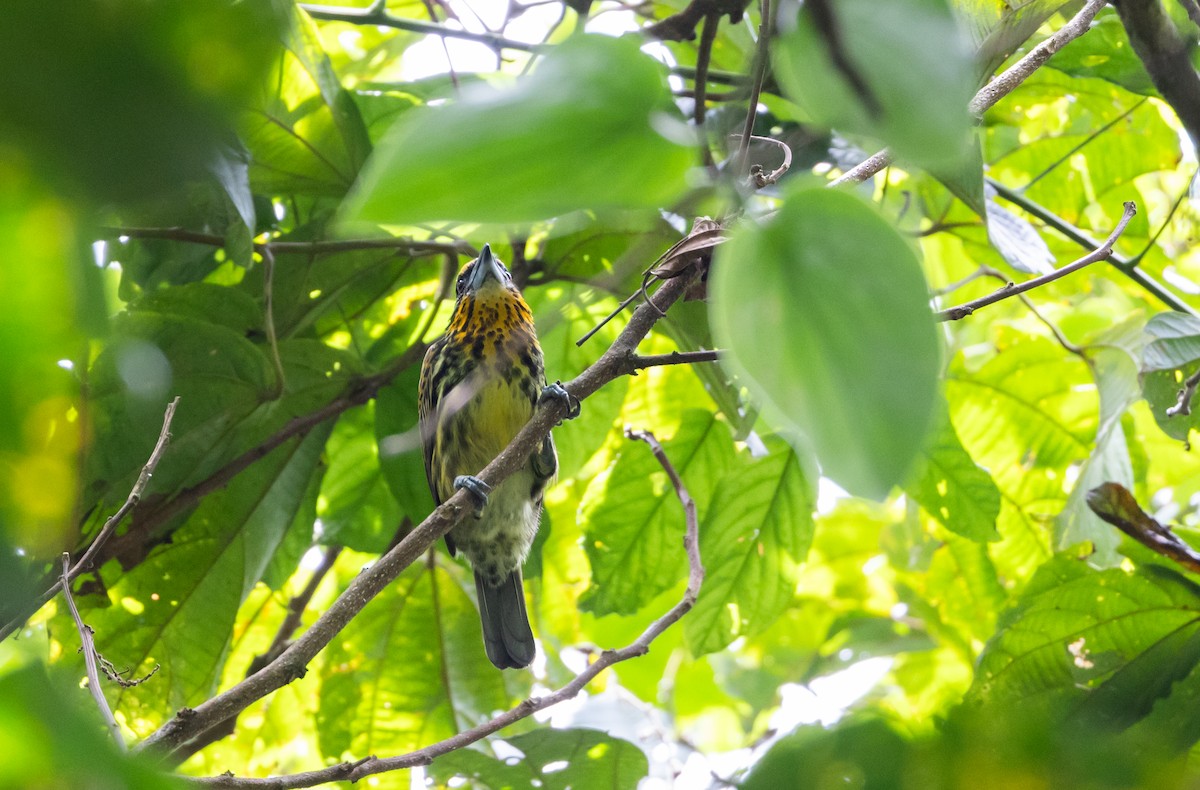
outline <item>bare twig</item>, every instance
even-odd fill
[[[68,583],[90,569],[94,560],[121,521],[138,505],[145,490],[170,441],[170,428],[180,399],[177,395],[167,406],[159,436],[153,449],[124,503],[104,524],[100,531],[81,557],[70,569],[66,578]],[[25,620],[52,599],[62,587],[63,581],[61,576],[48,590],[32,602],[15,618],[0,628],[0,642],[21,627]]]
[[[1086,4],[1062,27],[1006,70],[991,80],[978,91],[968,105],[970,113],[977,119],[1002,98],[1010,93],[1063,47],[1086,32],[1098,12],[1107,4],[1107,0],[1089,0]],[[878,173],[893,162],[892,154],[885,148],[831,182],[830,186],[862,182]]]
[[[709,362],[714,362],[720,359],[721,352],[717,350],[702,350],[698,351],[684,352],[674,351],[666,354],[652,355],[635,355],[630,357],[626,364],[626,373],[635,374],[639,370],[651,367],[681,364],[689,364]]]
[[[1182,540],[1169,528],[1151,517],[1143,511],[1131,493],[1118,483],[1107,482],[1087,492],[1086,501],[1090,509],[1101,519],[1115,526],[1127,535],[1153,551],[1178,563],[1194,573],[1200,573],[1200,555]]]
[[[1180,4],[1184,9],[1187,15],[1194,25],[1200,28],[1200,4],[1195,0],[1178,0]]]
[[[62,552],[62,574],[60,582],[63,594],[76,625],[81,641],[81,650],[84,654],[89,690],[97,705],[116,743],[123,749],[125,748],[124,738],[104,695],[100,684],[97,666],[97,656],[92,636],[93,632],[82,620],[71,594],[69,576],[71,569],[70,553]]]
[[[760,95],[768,61],[768,48],[771,26],[771,7],[770,0],[761,0],[759,35],[752,70],[752,79],[746,118],[737,155],[733,162],[734,166],[732,174],[735,179],[740,179],[743,173],[747,172],[747,158],[749,145],[752,138]]]
[[[278,397],[286,389],[286,380],[282,361],[279,351],[274,318],[273,293],[275,258],[269,245],[264,245],[261,250],[264,268],[264,308],[265,330],[272,361],[276,376],[274,391],[274,396]]]
[[[303,675],[309,662],[390,582],[473,509],[468,493],[458,492],[436,509],[378,562],[357,576],[316,622],[275,660],[254,675],[193,709],[182,709],[142,743],[141,748],[170,754],[201,732],[245,709],[248,705]],[[624,372],[625,361],[659,317],[655,309],[643,304],[631,315],[628,324],[606,352],[574,380],[564,385],[570,395],[581,401]],[[561,399],[547,399],[539,406],[530,420],[506,448],[476,476],[493,488],[526,463],[532,452],[566,414],[567,406]],[[657,293],[659,304],[665,307],[677,300],[690,284],[695,274],[667,280]]]
[[[528,52],[536,52],[543,49],[542,45],[515,40],[490,32],[475,32],[434,23],[398,17],[388,13],[384,3],[374,3],[365,9],[340,6],[328,6],[302,3],[298,5],[314,19],[345,22],[352,24],[385,27],[447,38],[455,38],[482,43],[496,51],[507,49]]]
[[[934,316],[939,321],[959,320],[968,316],[978,309],[1031,290],[1045,284],[1061,278],[1097,261],[1109,259],[1113,253],[1112,246],[1124,231],[1129,222],[1136,213],[1136,205],[1132,202],[1125,202],[1123,215],[1116,227],[1103,244],[1092,252],[1065,266],[1047,274],[1017,285],[1012,283],[988,295],[964,304],[941,311]]]
[[[384,758],[369,757],[355,762],[348,762],[311,772],[266,778],[241,778],[227,775],[186,780],[195,785],[236,790],[243,788],[271,788],[275,790],[310,787],[330,782],[347,780],[354,782],[371,775],[429,764],[437,757],[462,748],[551,706],[576,696],[602,671],[620,662],[646,654],[654,640],[684,616],[695,604],[704,576],[699,547],[696,505],[662,447],[650,433],[626,429],[626,436],[647,443],[671,480],[685,513],[686,529],[683,541],[689,564],[688,582],[682,599],[666,613],[651,623],[636,640],[623,648],[603,651],[598,658],[564,686],[545,696],[527,699],[508,711],[488,721],[439,742],[404,755]]]
[[[1184,381],[1184,386],[1179,390],[1176,404],[1166,409],[1165,413],[1168,418],[1180,415],[1186,416],[1191,414],[1191,405],[1200,382],[1200,368]]]
[[[710,13],[705,17],[697,53],[696,76],[694,87],[694,98],[693,119],[695,125],[702,135],[701,139],[702,165],[712,168],[714,164],[707,137],[703,132],[707,111],[707,76],[713,44],[719,27],[720,17],[719,13]]]
[[[1034,202],[1024,195],[991,178],[986,178],[986,183],[996,190],[997,194],[1036,218],[1068,239],[1084,248],[1093,249],[1099,246],[1099,242],[1078,228],[1064,220],[1053,212]],[[1165,287],[1137,267],[1137,262],[1114,253],[1109,259],[1109,263],[1126,276],[1173,310],[1200,317],[1193,308]]]

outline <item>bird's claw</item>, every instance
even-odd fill
[[[574,419],[580,415],[581,411],[581,405],[579,399],[569,393],[562,384],[561,381],[558,381],[543,388],[539,401],[544,399],[551,398],[557,399],[562,401],[566,404],[567,410],[565,419]]]
[[[480,478],[470,475],[459,475],[454,480],[454,489],[466,489],[476,500],[475,517],[480,519],[492,488]]]

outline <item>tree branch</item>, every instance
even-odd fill
[[[263,670],[192,709],[182,709],[139,746],[169,755],[199,733],[245,709],[248,705],[305,674],[308,663],[384,588],[473,509],[469,492],[458,491],[370,568],[362,572],[309,629]],[[656,307],[645,303],[632,313],[628,324],[605,353],[565,387],[570,395],[581,401],[621,374],[626,361],[660,316]],[[476,476],[493,488],[523,465],[555,425],[566,417],[567,406],[561,399],[546,399],[504,450]],[[694,278],[694,273],[666,281],[655,294],[664,309],[677,300]]]
[[[769,58],[768,47],[771,28],[771,7],[770,0],[761,0],[759,35],[752,68],[752,79],[746,117],[737,155],[733,162],[734,168],[732,172],[734,178],[739,180],[748,167],[748,151],[754,128],[759,100]]]
[[[164,453],[171,439],[170,428],[180,399],[177,395],[167,406],[159,436],[153,449],[124,503],[105,523],[90,545],[65,576],[67,585],[81,574],[91,569],[94,560],[116,528],[129,512],[139,504],[141,497]],[[58,580],[16,617],[0,629],[0,642],[21,627],[26,620],[52,599],[63,586],[65,577],[60,576]]]
[[[1178,32],[1159,0],[1114,0],[1113,4],[1127,32],[1134,51],[1142,62],[1154,85],[1163,98],[1173,109],[1195,145],[1200,145],[1200,77],[1190,57],[1191,46]],[[1191,11],[1186,1],[1184,7]]]
[[[230,775],[187,779],[192,785],[239,790],[246,788],[270,788],[274,790],[309,787],[335,781],[357,781],[368,776],[430,763],[437,757],[462,748],[551,706],[576,696],[602,671],[620,662],[646,654],[652,642],[668,628],[680,620],[694,605],[704,578],[704,571],[699,551],[696,505],[662,447],[651,433],[627,430],[626,437],[647,443],[671,480],[685,513],[686,529],[683,541],[689,564],[688,582],[682,599],[666,613],[651,623],[634,642],[620,649],[603,651],[597,659],[561,688],[544,696],[527,699],[508,711],[488,721],[431,745],[407,754],[385,758],[368,757],[359,761],[342,763],[320,770],[290,775],[264,778],[241,778]]]
[[[1097,14],[1108,0],[1089,0],[1078,13],[1058,30],[1006,70],[992,79],[977,92],[968,105],[970,113],[978,119],[1002,98],[1010,93],[1068,43],[1086,32]],[[894,161],[890,151],[883,149],[831,182],[830,186],[862,182],[880,172]]]
[[[93,632],[82,620],[71,594],[69,576],[71,569],[70,553],[62,552],[62,572],[60,583],[63,594],[75,623],[81,640],[81,650],[84,654],[89,690],[99,709],[115,741],[122,750],[126,747],[120,728],[114,717],[101,688],[97,666],[97,655],[92,636]]]
[[[658,366],[714,362],[720,359],[721,352],[716,350],[702,350],[698,351],[684,352],[674,351],[666,354],[652,355],[632,355],[627,359],[624,373],[635,375],[638,370]]]
[[[1101,519],[1115,526],[1130,537],[1158,554],[1174,561],[1193,573],[1200,573],[1200,555],[1189,546],[1168,528],[1144,512],[1130,492],[1118,483],[1107,482],[1087,492],[1086,501],[1090,509]]]
[[[1098,247],[1099,243],[1083,231],[1067,222],[1051,211],[1032,201],[1022,194],[989,177],[985,177],[988,184],[996,190],[997,194],[1038,219],[1068,239],[1083,247],[1091,249]],[[1114,267],[1173,310],[1200,317],[1193,308],[1147,274],[1137,268],[1137,262],[1123,257],[1115,253],[1108,260]]]
[[[1136,204],[1132,202],[1125,202],[1123,215],[1116,227],[1103,244],[1092,252],[1061,268],[1018,285],[1011,283],[993,293],[967,303],[938,312],[935,316],[937,321],[948,321],[959,320],[970,315],[976,310],[1016,295],[1021,294],[1063,277],[1098,261],[1110,258],[1113,254],[1112,246],[1124,231],[1129,222],[1136,213]]]

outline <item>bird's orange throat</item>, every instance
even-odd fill
[[[447,332],[458,343],[466,345],[481,341],[485,350],[501,347],[515,337],[534,337],[534,329],[532,313],[519,292],[514,289],[498,286],[487,287],[474,294],[464,295],[457,303]]]

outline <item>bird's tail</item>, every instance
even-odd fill
[[[488,657],[497,668],[523,668],[531,663],[535,654],[534,642],[525,604],[521,572],[517,569],[508,575],[498,587],[489,587],[478,572],[475,577],[485,648]]]

